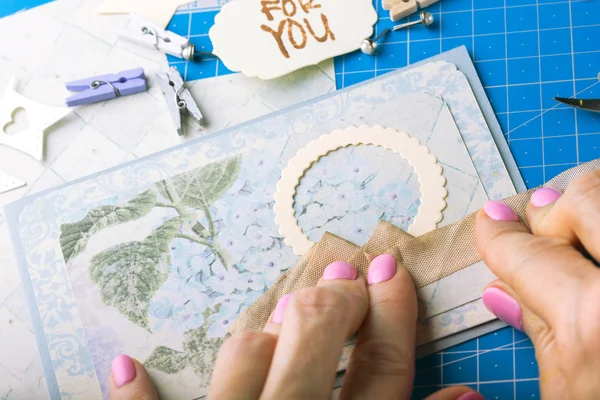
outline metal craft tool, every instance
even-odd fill
[[[362,41],[361,46],[361,52],[368,55],[373,55],[376,53],[378,46],[378,41],[392,30],[395,31],[419,24],[423,24],[424,27],[428,27],[432,25],[434,21],[434,17],[430,12],[422,11],[419,16],[420,18],[419,20],[395,26],[391,29],[390,28],[386,28],[378,35],[374,39],[367,38]]]
[[[183,79],[176,68],[172,67],[166,72],[156,74],[156,80],[161,88],[170,113],[176,126],[177,131],[180,136],[184,135],[181,116],[189,113],[201,126],[203,122],[203,116],[198,106],[192,96],[190,92],[185,86]]]
[[[65,83],[67,89],[71,91],[80,92],[67,98],[66,101],[67,106],[71,107],[99,102],[116,98],[122,96],[126,96],[146,91],[147,87],[144,71],[141,67],[136,69],[128,70],[113,74],[103,75]]]
[[[584,110],[589,111],[596,112],[600,112],[600,99],[580,99],[560,97],[554,97],[554,100],[573,107]],[[600,72],[598,75],[599,82],[600,80]]]
[[[187,39],[150,22],[137,15],[132,15],[130,22],[129,28],[119,33],[120,37],[135,43],[148,47],[152,47],[166,54],[179,58],[192,61],[203,58],[217,58],[214,54],[207,52],[196,51],[196,47]]]
[[[403,24],[394,26],[391,30],[395,31],[419,24],[423,24],[424,27],[428,27],[432,25],[434,21],[434,18],[432,14],[428,12],[424,11],[422,11],[419,15],[419,20],[418,20]]]
[[[375,54],[377,50],[378,45],[377,42],[384,36],[390,32],[390,28],[385,28],[380,34],[373,39],[367,38],[362,41],[361,46],[361,50],[364,54],[371,55]]]
[[[564,104],[580,109],[595,112],[600,112],[600,99],[580,99],[570,98],[554,97],[555,100]]]

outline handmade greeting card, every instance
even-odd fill
[[[32,302],[41,355],[47,366],[47,379],[55,397],[107,398],[110,361],[121,352],[143,361],[164,399],[194,398],[205,394],[216,354],[234,320],[257,299],[298,259],[305,243],[318,241],[328,231],[362,246],[381,219],[408,231],[425,231],[460,220],[490,198],[501,198],[515,193],[514,186],[466,76],[451,63],[438,61],[407,69],[195,141],[14,204],[7,213],[25,285]],[[473,291],[453,291],[453,275],[420,289],[424,335],[421,344],[444,338],[490,320]],[[462,278],[483,286],[490,278],[479,265],[461,270]]]

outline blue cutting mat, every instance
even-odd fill
[[[335,65],[338,88],[349,86],[462,45],[466,46],[472,58],[525,181],[529,188],[537,186],[576,164],[600,157],[600,118],[592,114],[557,105],[552,98],[556,96],[570,97],[575,95],[600,97],[600,85],[595,87],[600,69],[600,0],[444,0],[427,8],[437,21],[429,30],[421,27],[391,33],[381,41],[376,58],[357,52],[336,58]],[[488,400],[539,398],[539,376],[532,343],[525,335],[509,327],[417,361],[414,398],[421,398],[446,385],[466,384],[481,392]],[[194,7],[180,12],[174,17],[170,28],[189,38],[203,49],[210,52],[211,46],[207,33],[219,8],[209,10]],[[221,63],[211,59],[194,64],[172,59],[189,80],[232,73]],[[380,19],[376,27],[376,34],[393,25],[379,1],[374,0]]]
[[[53,0],[2,0],[0,3],[0,18],[13,14],[17,12],[29,9],[49,2]]]

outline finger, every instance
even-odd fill
[[[258,399],[266,380],[277,340],[275,336],[268,333],[258,332],[246,332],[231,337],[221,347],[215,366],[208,396],[209,399],[236,399]]]
[[[557,322],[564,324],[566,319],[572,318],[572,310],[576,309],[577,294],[582,289],[582,285],[592,272],[597,273],[590,263],[566,241],[561,239],[536,237],[529,232],[525,225],[519,222],[516,213],[508,206],[500,202],[490,201],[484,206],[484,212],[480,212],[477,217],[477,241],[480,253],[488,266],[496,275],[516,292],[524,304],[545,321],[551,325]],[[557,302],[557,298],[562,300]]]
[[[555,206],[558,199],[562,196],[561,192],[551,188],[542,188],[535,191],[532,195],[529,203],[527,207],[527,219],[530,225],[532,233],[542,236],[548,236],[562,238],[572,243],[577,240],[572,233],[564,229],[565,225],[564,215],[557,215],[552,218],[547,218],[551,211]],[[563,225],[563,229],[556,231],[555,226],[558,222]]]
[[[327,267],[317,287],[300,290],[292,295],[285,309],[279,337],[269,373],[261,399],[288,399],[329,398],[333,385],[344,342],[357,330],[365,318],[368,306],[368,296],[365,282],[352,265],[344,262],[335,262]]]
[[[270,334],[275,335],[279,335],[281,328],[281,324],[283,320],[285,310],[291,298],[292,294],[291,293],[283,296],[281,298],[278,302],[275,309],[271,315],[263,331]]]
[[[558,191],[546,188],[540,189],[533,194],[528,208],[528,218],[532,227],[532,231],[537,235],[562,238],[574,245],[581,243],[596,260],[600,260],[600,231],[598,227],[600,223],[600,170],[579,177],[573,181],[562,196]]]
[[[159,400],[158,394],[146,370],[142,364],[126,355],[119,355],[112,361],[112,372],[109,384],[110,400],[128,400],[132,399],[141,400]]]
[[[470,388],[465,386],[452,386],[439,391],[427,397],[426,400],[484,400],[484,397],[482,395]]]
[[[414,376],[414,359],[417,313],[417,300],[415,287],[409,274],[402,266],[398,267],[396,260],[390,255],[381,255],[373,260],[370,265],[368,278],[369,308],[367,318],[360,329],[357,344],[353,352],[347,369],[342,387],[341,398],[370,399],[368,398],[387,399],[410,398]]]
[[[500,280],[497,280],[490,283],[484,290],[482,294],[482,301],[487,309],[504,322],[521,331],[525,331],[534,343],[540,343],[540,339],[546,336],[546,333],[550,331],[549,325],[527,307],[516,292],[509,286]]]

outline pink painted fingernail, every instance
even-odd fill
[[[285,310],[291,298],[291,293],[283,296],[278,302],[274,311],[272,319],[272,322],[277,323],[281,323],[283,322]]]
[[[112,362],[112,372],[114,381],[117,387],[121,387],[126,384],[134,380],[136,376],[136,372],[134,364],[132,359],[128,355],[122,354],[114,358]]]
[[[499,201],[491,200],[486,203],[483,208],[488,217],[494,220],[499,221],[513,221],[517,222],[519,219],[515,211],[509,206]]]
[[[562,194],[560,191],[550,188],[542,188],[535,191],[532,195],[530,201],[533,206],[538,207],[543,207],[549,204],[556,202]]]
[[[323,280],[333,280],[337,279],[352,280],[356,280],[358,276],[358,272],[356,268],[352,265],[348,263],[341,261],[336,261],[327,266],[323,274]]]
[[[477,392],[468,392],[459,397],[457,400],[485,400],[484,396]]]
[[[523,331],[522,318],[522,309],[518,302],[504,291],[494,287],[486,288],[482,295],[482,300],[486,308],[497,317],[506,323],[519,330]]]
[[[391,255],[385,254],[379,256],[372,260],[369,267],[368,276],[368,281],[369,285],[371,285],[387,281],[394,277],[396,273],[397,267],[396,260]]]

